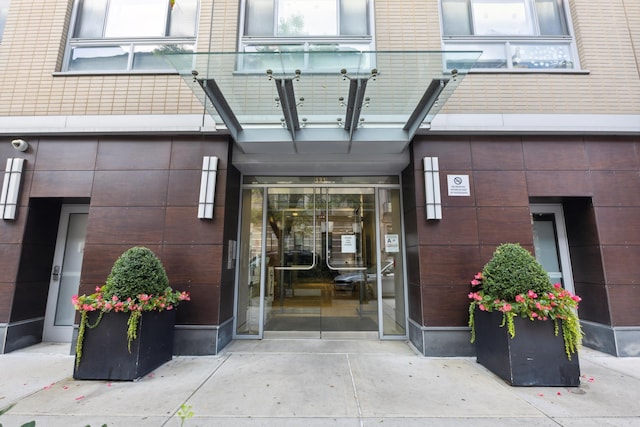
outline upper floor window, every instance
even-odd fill
[[[167,71],[173,68],[158,53],[175,51],[190,52],[194,51],[198,13],[198,0],[78,0],[76,4],[75,20],[66,54],[65,71],[91,72],[92,71],[108,72],[127,71]]]
[[[0,0],[0,43],[2,40],[2,38],[8,12],[10,0]]]
[[[359,52],[372,50],[372,39],[370,0],[245,0],[243,22],[239,50],[246,53],[279,51],[285,53],[290,52],[292,61],[301,62],[296,67],[305,70],[323,71],[331,60],[335,65],[335,55],[303,55],[307,52],[333,52],[347,56],[351,52]],[[241,64],[244,71],[263,71],[270,67],[260,58]]]
[[[446,48],[461,50],[475,50],[484,51],[474,68],[491,69],[570,69],[577,68],[575,45],[567,18],[564,0],[441,0],[443,41]]]

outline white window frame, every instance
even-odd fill
[[[238,52],[251,53],[263,49],[281,52],[285,52],[290,49],[294,51],[307,53],[313,50],[324,50],[333,51],[340,52],[340,50],[366,52],[375,50],[375,32],[374,7],[373,0],[367,0],[367,17],[369,29],[369,34],[360,36],[342,36],[338,35],[330,36],[248,36],[244,35],[247,9],[247,0],[241,0],[238,46]],[[308,58],[304,58],[304,66],[300,68],[304,71],[309,62]],[[336,6],[339,15],[339,0],[336,0]],[[242,64],[239,64],[239,71],[243,71]],[[274,7],[274,13],[277,13],[277,3]]]
[[[198,4],[195,21],[194,35],[189,37],[177,37],[165,36],[151,37],[75,38],[74,33],[77,25],[80,6],[83,0],[76,0],[74,4],[64,57],[62,68],[62,72],[66,74],[141,74],[176,73],[175,69],[168,63],[164,67],[134,69],[134,55],[137,49],[166,48],[176,47],[195,52],[198,24],[201,4],[201,0],[197,0]],[[92,48],[110,48],[108,47],[120,48],[127,56],[126,67],[119,69],[84,69],[74,70],[70,69],[73,49]],[[170,0],[166,0],[168,6]]]
[[[8,14],[8,12],[10,5],[10,0],[0,0],[0,43],[2,42],[3,34],[6,23],[6,19]]]
[[[510,35],[444,35],[444,20],[442,0],[439,3],[440,11],[440,20],[443,50],[485,50],[490,47],[504,53],[504,57],[496,58],[496,62],[502,61],[503,66],[482,66],[484,53],[471,72],[519,72],[534,73],[539,72],[550,73],[557,72],[561,73],[576,72],[581,70],[568,0],[561,0],[568,34],[554,36],[538,34],[539,30],[537,15],[535,7],[535,0],[523,0],[535,34],[522,36]],[[567,49],[570,60],[565,65],[554,66],[550,61],[545,64],[541,63],[537,66],[527,66],[514,61],[516,54],[511,48],[515,45],[525,45],[552,46],[557,45],[559,49]],[[473,18],[471,10],[468,15],[472,25]],[[469,0],[470,4],[475,0]]]
[[[530,204],[530,211],[532,215],[537,214],[553,214],[556,228],[557,247],[564,288],[575,294],[574,282],[572,272],[572,267],[563,209],[562,204],[548,203],[541,203],[537,204]],[[532,224],[533,226],[533,217]]]

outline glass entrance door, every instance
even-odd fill
[[[267,314],[264,325],[264,331],[310,331],[316,333],[332,331],[378,331],[375,283],[371,283],[366,273],[367,268],[375,265],[375,209],[373,188],[354,189],[332,188],[270,188],[267,197],[267,215],[269,222],[267,229],[267,265],[273,267],[273,300],[267,298]]]
[[[283,333],[314,337],[342,332],[365,332],[395,335],[405,335],[405,298],[402,266],[399,189],[390,190],[371,187],[342,187],[320,186],[301,187],[271,186],[272,187],[243,189],[243,211],[240,237],[239,276],[237,294],[236,335],[274,336]],[[380,318],[384,318],[385,328],[381,326]]]

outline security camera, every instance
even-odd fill
[[[23,152],[27,150],[29,146],[28,144],[25,140],[21,139],[15,139],[11,141],[11,145],[17,150]]]

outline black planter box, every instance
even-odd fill
[[[560,332],[555,336],[553,321],[534,321],[520,317],[514,318],[516,335],[513,339],[508,335],[507,326],[500,327],[503,317],[502,312],[488,312],[476,310],[474,317],[475,323],[475,342],[477,361],[498,376],[513,386],[580,386],[580,371],[577,353],[572,354],[570,361],[566,356],[561,324],[557,324]]]
[[[137,380],[166,362],[172,359],[175,316],[175,310],[143,312],[140,318],[137,333],[137,338],[131,342],[131,353],[127,345],[127,322],[131,313],[115,312],[105,313],[102,319],[96,328],[86,328],[82,349],[82,355],[79,365],[74,367],[73,377],[77,379],[90,380]],[[89,324],[94,324],[98,316],[98,312],[91,312],[89,316]]]

